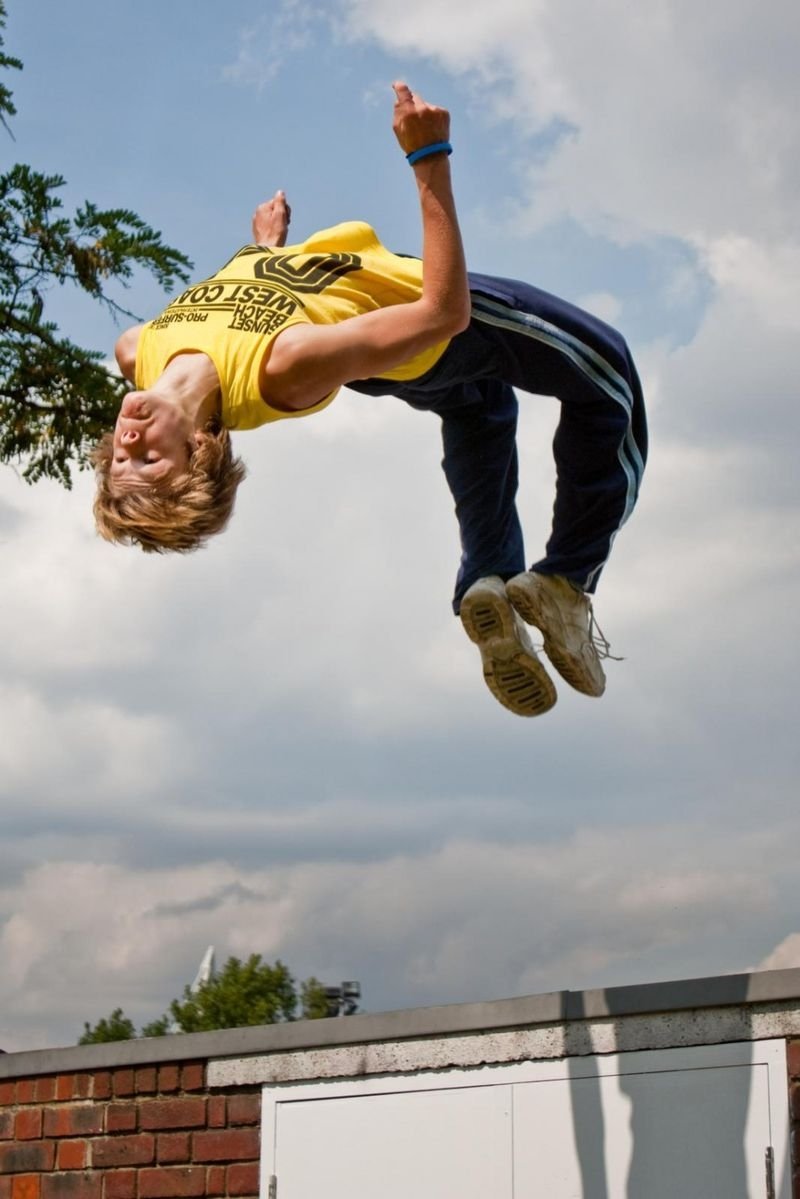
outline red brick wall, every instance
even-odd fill
[[[168,1199],[172,1197],[257,1197],[261,1099],[259,1086],[211,1093],[206,1088],[204,1062],[185,1063],[0,1081],[0,1199]]]

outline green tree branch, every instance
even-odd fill
[[[137,270],[148,271],[165,290],[187,280],[191,263],[181,252],[163,243],[162,238],[133,211],[123,208],[101,210],[87,200],[71,218],[65,215],[59,192],[66,182],[60,175],[47,175],[19,163],[0,176],[0,462],[20,464],[29,483],[48,476],[70,487],[72,466],[86,466],[92,446],[113,422],[126,385],[103,365],[103,353],[73,345],[45,315],[47,300],[54,287],[76,286],[114,314],[135,318],[109,291],[112,286],[127,286]],[[5,0],[0,0],[0,68],[21,69],[22,63],[2,52],[6,13]],[[0,84],[0,122],[8,128],[7,119],[16,113],[10,88]]]

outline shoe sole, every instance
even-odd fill
[[[466,599],[461,608],[460,617],[467,634],[480,650],[485,681],[496,700],[514,714],[526,717],[534,717],[549,711],[555,704],[557,695],[554,685],[539,659],[522,645],[517,634],[513,609],[499,597],[487,592]]]
[[[565,651],[560,647],[568,638],[567,629],[555,605],[536,591],[512,581],[507,585],[507,594],[513,607],[526,623],[535,627],[542,633],[545,653],[556,670],[573,689],[592,697],[601,697],[605,689],[605,676],[598,659],[595,669],[601,674],[599,680],[578,656]],[[553,632],[554,625],[558,626],[558,632]]]

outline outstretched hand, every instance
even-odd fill
[[[450,122],[450,115],[447,110],[429,104],[411,90],[405,82],[397,81],[392,85],[396,96],[393,112],[393,130],[404,153],[408,154],[425,146],[449,140]]]

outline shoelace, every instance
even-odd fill
[[[610,650],[610,643],[601,628],[595,616],[592,603],[587,597],[589,616],[589,640],[600,660],[608,659],[616,661],[623,661],[625,657],[613,655]]]

